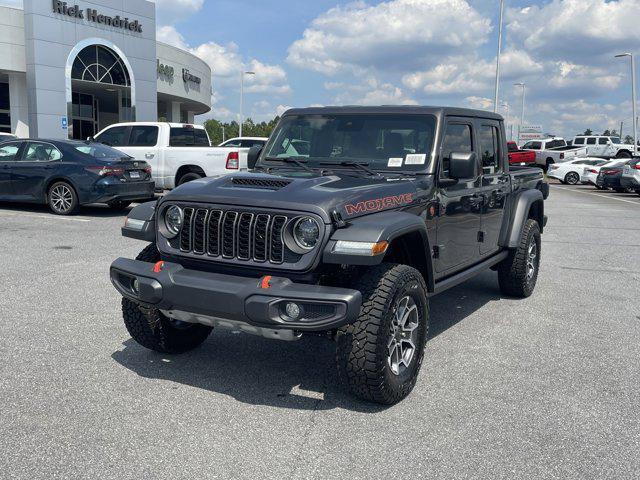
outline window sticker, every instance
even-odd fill
[[[406,157],[405,165],[421,165],[425,164],[426,158],[426,154],[407,154]]]
[[[401,167],[403,164],[403,158],[389,158],[388,163],[388,167]]]

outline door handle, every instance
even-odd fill
[[[153,159],[155,155],[151,153],[146,153],[145,156],[146,159]]]

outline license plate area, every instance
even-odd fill
[[[129,171],[129,177],[134,180],[142,178],[141,177],[141,175],[139,171],[133,170],[134,171]]]

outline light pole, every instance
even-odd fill
[[[509,114],[509,104],[505,102],[500,105],[504,108],[505,112],[505,134],[507,133],[509,120],[508,116]],[[511,140],[511,137],[509,137],[509,140]]]
[[[520,145],[522,124],[523,126],[524,122],[524,118],[525,98],[525,83],[523,82],[519,82],[514,84],[516,86],[521,86],[522,88],[521,110],[521,115],[520,124],[518,130],[518,145]]]
[[[503,21],[503,16],[504,0],[500,0],[499,26],[499,31],[497,52],[496,67],[495,91],[494,108],[494,112],[497,113],[498,111],[499,83],[500,77],[500,67],[501,45],[502,41]]]
[[[255,72],[251,71],[241,71],[241,78],[240,101],[240,108],[239,131],[239,137],[242,137],[243,125],[244,121],[243,117],[244,87],[244,75],[255,75]]]
[[[638,145],[638,140],[636,108],[636,95],[635,74],[635,70],[634,55],[631,53],[622,53],[624,54],[615,55],[616,58],[626,57],[630,57],[631,71],[632,95],[633,124],[633,131],[634,145],[633,152],[636,153]]]

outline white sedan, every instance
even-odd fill
[[[549,177],[557,179],[562,183],[573,185],[577,184],[581,181],[581,177],[586,169],[589,167],[599,166],[607,163],[607,160],[593,157],[584,157],[560,163],[550,165],[547,174]]]
[[[588,166],[584,166],[583,171],[580,177],[580,182],[587,184],[591,184],[595,186],[600,189],[602,188],[596,185],[596,181],[601,168],[604,167],[614,166],[618,164],[623,165],[626,161],[618,159],[613,159],[599,165]]]

